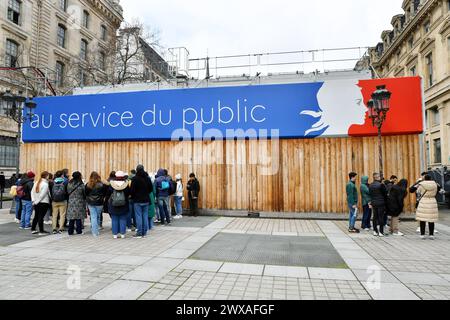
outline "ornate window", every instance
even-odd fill
[[[8,39],[7,38],[6,45],[6,53],[5,62],[7,67],[9,67],[14,68],[18,66],[19,44],[12,40]]]
[[[20,21],[21,9],[21,2],[18,0],[9,0],[8,5],[8,19],[14,23],[18,25],[19,25]]]

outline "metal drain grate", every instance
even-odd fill
[[[345,263],[326,237],[294,237],[259,235],[233,234],[219,233],[200,249],[191,256],[191,259],[257,264],[288,266],[318,267],[329,268],[346,268]]]

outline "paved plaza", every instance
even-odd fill
[[[113,239],[108,221],[100,238],[93,238],[88,231],[82,236],[53,235],[39,238],[19,230],[12,217],[4,211],[0,215],[0,299],[61,299],[194,300],[366,300],[374,299],[450,300],[450,226],[446,211],[437,227],[439,233],[436,240],[421,240],[416,233],[416,222],[401,222],[401,229],[407,236],[376,238],[370,233],[348,234],[346,221],[324,221],[213,217],[186,218],[174,221],[171,227],[155,227],[146,239]]]

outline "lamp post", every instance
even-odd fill
[[[21,93],[18,95],[14,95],[8,90],[0,97],[7,105],[7,117],[13,120],[17,123],[18,129],[17,140],[17,144],[18,152],[17,150],[16,169],[16,177],[19,177],[20,167],[20,151],[22,135],[22,127],[25,122],[29,120],[30,122],[34,116],[34,111],[37,106],[32,97],[27,98],[21,95]],[[15,207],[15,200],[13,203],[11,210]],[[24,107],[27,110],[24,114]]]
[[[385,85],[377,86],[377,90],[372,93],[372,99],[368,102],[369,116],[372,120],[373,126],[377,127],[378,131],[379,158],[380,178],[384,181],[382,143],[382,128],[383,124],[386,119],[387,114],[390,109],[390,100],[392,93],[387,90]]]

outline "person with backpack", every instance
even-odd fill
[[[17,189],[17,195],[21,198],[22,210],[20,228],[22,230],[31,230],[31,217],[33,212],[33,208],[31,196],[31,192],[33,188],[35,175],[32,171],[28,171],[26,175],[21,181]]]
[[[136,169],[136,176],[132,179],[131,184],[130,193],[130,197],[134,204],[134,208],[136,223],[136,234],[133,238],[139,238],[146,237],[149,229],[148,221],[148,217],[150,201],[150,194],[153,190],[153,188],[150,177],[145,171],[144,166],[140,165]]]
[[[191,215],[194,217],[198,217],[198,199],[200,191],[200,185],[194,173],[190,173],[189,180],[187,184],[189,203]]]
[[[170,181],[167,177],[164,169],[159,169],[157,173],[156,182],[156,194],[159,210],[161,221],[161,225],[165,226],[171,224],[171,219],[169,211],[169,199],[170,185]]]
[[[59,171],[55,173],[55,177],[53,185],[51,188],[52,204],[52,229],[53,234],[60,234],[65,231],[64,223],[66,219],[67,203],[68,197],[67,193],[67,189],[63,175],[63,171]]]
[[[99,228],[106,194],[106,190],[105,185],[101,182],[101,178],[99,174],[95,171],[91,173],[89,181],[85,187],[86,200],[90,214],[91,228],[92,235],[95,237],[99,237]]]
[[[35,210],[35,214],[32,222],[32,226],[31,230],[32,234],[37,234],[40,236],[48,235],[50,233],[44,230],[44,218],[47,212],[50,207],[50,193],[48,180],[49,176],[48,172],[45,171],[41,173],[40,178],[34,185],[32,189],[31,196],[33,206]],[[35,229],[39,225],[39,232]]]
[[[174,200],[176,215],[173,219],[181,219],[183,218],[182,214],[183,214],[182,204],[183,198],[183,187],[182,178],[181,174],[177,174],[175,178],[176,178],[176,188],[174,196]]]
[[[385,185],[382,181],[379,173],[374,173],[373,176],[374,181],[369,187],[370,196],[371,200],[370,204],[373,210],[373,224],[374,236],[385,237],[384,230],[385,225],[384,223],[384,219],[386,208],[387,194],[387,190]]]
[[[129,203],[130,189],[128,181],[125,172],[119,171],[115,173],[114,179],[110,180],[110,185],[108,188],[106,196],[108,199],[108,211],[111,216],[112,224],[112,233],[114,239],[118,239],[119,234],[122,239],[124,239],[126,235],[126,229],[127,219],[129,212]]]
[[[76,224],[76,233],[79,235],[83,234],[82,227],[82,221],[85,217],[86,213],[86,198],[84,185],[81,173],[77,171],[73,173],[72,177],[73,179],[69,182],[67,186],[68,198],[68,205],[66,217],[69,222],[68,234],[71,236],[74,234],[75,226]]]
[[[403,212],[404,206],[404,202],[407,195],[407,190],[408,182],[406,179],[402,179],[396,184],[392,186],[388,194],[386,212],[387,210],[387,215],[391,216],[390,233],[396,236],[404,236],[404,234],[399,231],[399,215]]]
[[[20,184],[20,183],[22,176],[26,176],[23,174],[19,174],[19,178],[14,182],[14,184],[11,189],[10,194],[15,202],[15,223],[20,224],[21,219],[21,215],[22,209],[21,199],[17,194],[17,189]]]

